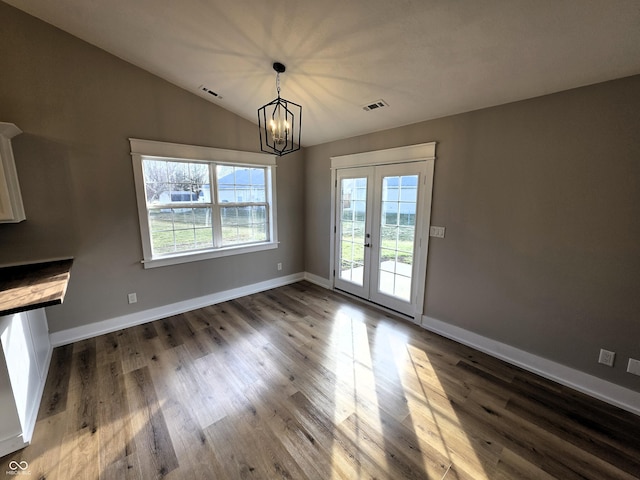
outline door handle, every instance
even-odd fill
[[[371,247],[371,244],[369,243],[365,243],[364,246],[367,247]]]

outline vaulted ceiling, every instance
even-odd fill
[[[276,97],[274,61],[284,62],[288,70],[281,77],[282,97],[303,105],[302,145],[306,146],[523,99],[640,73],[640,1],[636,0],[179,0],[4,0],[18,8],[256,123],[258,107]],[[362,106],[382,99],[390,106],[366,112]],[[202,85],[218,94],[218,98],[201,90]]]

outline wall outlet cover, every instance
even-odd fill
[[[640,376],[640,360],[632,359],[634,358],[629,358],[627,370],[627,372],[636,375]]]
[[[609,351],[601,348],[598,362],[605,365],[612,367],[614,365],[615,357],[615,352]]]

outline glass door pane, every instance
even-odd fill
[[[345,178],[340,180],[339,215],[339,268],[338,277],[342,280],[353,283],[359,286],[364,286],[365,238],[367,203],[367,177],[359,178]]]
[[[411,300],[416,224],[419,175],[382,176],[382,189],[380,201],[381,212],[380,219],[378,292],[407,302]]]

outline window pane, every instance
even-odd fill
[[[253,234],[253,238],[257,240],[254,241],[266,241],[268,237],[267,228],[267,224],[265,223],[257,223],[252,225]]]
[[[266,199],[266,190],[265,186],[266,176],[266,168],[254,168],[217,165],[218,201],[221,203],[263,203]]]
[[[188,182],[189,174],[188,175],[189,168],[188,164],[183,162],[178,162],[166,161],[167,167],[168,182],[177,185],[182,184]]]
[[[195,229],[174,229],[175,250],[173,251],[179,252],[191,250],[195,248]]]
[[[386,224],[391,225],[398,225],[398,206],[397,202],[392,202],[382,201],[382,207],[381,224],[384,225]]]
[[[211,208],[173,208],[167,209],[155,208],[149,210],[149,222],[152,247],[154,255],[159,255],[213,247],[213,238],[211,226]]]
[[[222,236],[222,243],[224,246],[254,242],[262,242],[268,240],[268,226],[265,206],[245,206],[241,207],[221,207]]]
[[[143,160],[143,172],[145,180],[145,192],[147,204],[172,204],[202,202],[210,202],[210,184],[209,165],[205,163],[180,162],[163,160]]]
[[[194,222],[194,213],[192,208],[187,208],[183,209],[173,209],[174,215],[174,228],[183,228],[184,225],[192,226]]]
[[[417,186],[402,186],[400,193],[400,200],[404,202],[417,202]],[[402,177],[405,178],[407,177]]]
[[[170,209],[149,209],[149,224],[151,232],[156,232],[173,230],[173,216]]]
[[[382,198],[387,201],[396,201],[398,198],[398,191],[399,187],[400,179],[399,177],[385,177],[383,180],[383,194]]]
[[[266,191],[264,186],[260,186],[252,185],[251,188],[251,202],[260,203],[264,203],[266,200]]]
[[[399,224],[409,226],[415,226],[416,216],[416,210],[417,206],[416,203],[401,202],[399,205],[400,214],[399,219]]]
[[[159,201],[159,197],[162,192],[167,189],[167,170],[165,161],[151,160],[143,160],[143,172],[145,180],[145,187],[146,199],[148,203]]]
[[[217,170],[218,198],[218,203],[236,203],[235,184],[235,167],[218,165]]]
[[[212,229],[210,228],[195,228],[196,242],[196,248],[200,249],[203,248],[209,248],[213,246]]]
[[[166,161],[162,160],[143,160],[143,167],[144,177],[146,182],[168,183]]]

